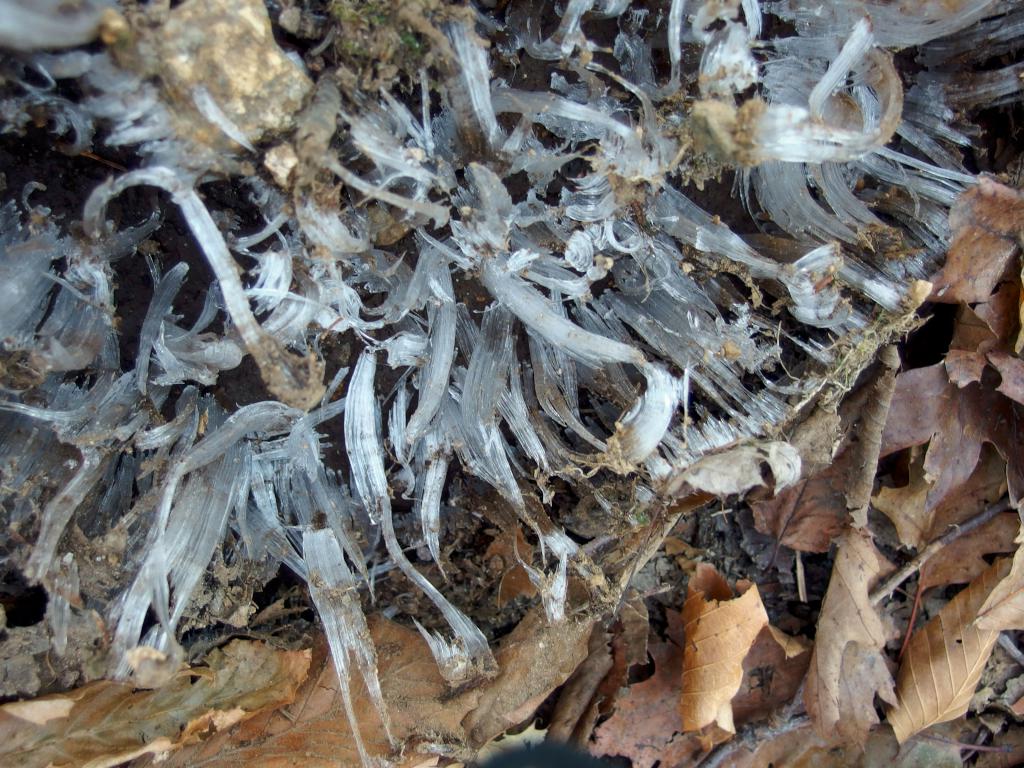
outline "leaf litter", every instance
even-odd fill
[[[101,102],[82,113],[39,95],[58,131],[89,130],[118,83],[192,116],[157,137],[128,124],[158,162],[96,189],[83,224],[97,238],[110,237],[105,212],[115,194],[141,182],[167,190],[216,274],[210,317],[223,309],[237,336],[178,329],[171,304],[187,270],[150,271],[168,297],[147,327],[138,369],[97,381],[94,393],[62,375],[98,360],[120,374],[96,333],[88,362],[68,362],[65,331],[38,317],[5,341],[3,379],[36,399],[4,401],[35,456],[68,445],[79,457],[63,482],[16,507],[42,527],[23,569],[48,592],[45,653],[61,656],[87,614],[114,658],[106,681],[2,705],[7,754],[26,766],[161,761],[173,766],[432,765],[469,762],[506,733],[561,740],[638,765],[998,765],[1019,753],[1021,724],[973,696],[979,686],[1010,686],[989,664],[1023,629],[1024,563],[1018,513],[1024,491],[1021,248],[1024,195],[994,177],[966,173],[952,146],[969,146],[972,77],[1010,104],[1022,90],[1016,68],[953,74],[998,27],[1022,28],[1020,10],[984,2],[876,6],[869,21],[859,2],[837,2],[831,15],[754,3],[673,3],[662,19],[622,3],[570,3],[547,39],[513,1],[502,20],[425,3],[375,8],[372,34],[352,3],[333,3],[331,14],[386,51],[376,58],[334,37],[301,66],[270,38],[274,23],[302,41],[330,33],[306,4],[284,3],[278,20],[247,3],[249,46],[273,65],[242,89],[239,73],[203,86],[197,72],[169,68],[157,95],[118,79],[131,64],[133,31],[158,59],[219,71],[224,64],[177,49],[176,24],[225,22],[220,5],[181,4],[155,33],[117,14],[85,21],[120,57],[78,63]],[[214,640],[202,663],[184,664],[190,596],[222,537],[238,535],[238,547],[284,564],[305,583],[327,634],[314,644]],[[141,478],[155,490],[131,515],[159,512],[115,612],[84,613],[95,575],[58,544],[93,485],[128,500]],[[277,143],[265,166],[280,189],[258,196],[266,235],[304,256],[293,264],[232,229],[195,190],[218,152],[250,151],[269,134]],[[166,386],[216,381],[246,350],[275,400],[226,412],[185,386],[174,419],[151,422],[136,394],[163,399]],[[736,235],[725,216],[708,215],[664,179],[679,170],[701,190],[731,166],[744,202],[774,234]],[[929,290],[931,303],[954,304],[951,340],[941,360],[901,365],[894,342],[920,323],[912,314]],[[552,92],[517,90],[490,69],[520,53],[571,68],[550,78]],[[326,387],[320,336],[304,334],[315,314],[318,328],[355,330],[359,346]],[[690,122],[670,118],[684,53],[701,51],[700,99]],[[347,477],[324,464],[318,424],[342,413]],[[134,414],[128,427],[94,436],[65,404]],[[611,18],[623,77],[595,61],[589,26]],[[43,235],[80,268],[91,252],[38,223],[14,248],[28,255]],[[792,24],[798,35],[769,42],[778,56],[755,60],[762,10]],[[921,78],[904,88],[889,51],[914,46]],[[460,590],[475,579],[504,625],[487,625]],[[184,131],[201,117],[196,167],[179,165]],[[636,131],[615,119],[620,86],[639,102]],[[422,90],[419,116],[386,90],[417,67],[403,87]],[[454,505],[488,521],[457,533],[441,524]],[[460,562],[444,537],[472,539],[483,562]],[[75,59],[32,55],[39,72],[75,72]],[[667,39],[667,85],[651,58],[654,33]],[[423,606],[403,617],[395,602],[411,584]],[[245,287],[231,251],[260,263]],[[338,215],[338,183],[358,192],[358,202]],[[366,583],[389,608],[367,618]],[[584,157],[593,175],[571,178],[561,167]],[[528,177],[529,192],[512,194],[509,166]],[[221,617],[244,629],[245,598]],[[232,161],[218,173],[253,176],[253,165]],[[365,556],[382,536],[388,568]],[[795,106],[783,83],[806,90],[807,108]],[[735,109],[762,67],[759,95]],[[56,423],[50,444],[26,423]],[[275,110],[260,112],[251,101],[276,92]],[[479,307],[462,294],[465,280],[478,281]],[[581,496],[577,510],[556,509],[571,490]],[[330,147],[340,123],[347,125],[343,152]],[[410,264],[389,247],[417,244]],[[358,255],[331,273],[329,255]],[[917,333],[898,350],[916,361]],[[338,67],[320,78],[329,47]],[[145,469],[119,462],[145,452]]]

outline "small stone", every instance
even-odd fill
[[[173,99],[191,108],[194,90],[201,85],[224,114],[253,144],[266,135],[288,131],[313,85],[307,75],[275,42],[266,8],[260,0],[187,0],[172,11],[168,20],[159,30],[155,42],[161,63],[160,76]]]
[[[294,149],[290,144],[284,143],[271,148],[264,157],[264,165],[279,186],[285,189],[289,188],[291,175],[298,162],[298,158]]]

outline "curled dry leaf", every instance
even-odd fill
[[[995,588],[1010,572],[1010,560],[1005,558],[995,563],[958,594],[932,619],[912,636],[902,660],[897,679],[895,706],[889,711],[887,719],[901,743],[932,724],[954,720],[965,713],[999,634],[999,629],[982,629],[975,620],[980,610]]]
[[[792,485],[800,477],[801,463],[800,455],[794,447],[788,443],[775,441],[742,445],[720,453],[704,457],[695,463],[679,476],[670,491],[674,493],[685,487],[719,496],[745,493],[756,487],[770,485],[777,491]]]
[[[816,640],[805,685],[804,702],[820,736],[827,741],[863,746],[869,731],[878,721],[874,705],[875,695],[892,704],[894,698],[892,677],[887,667],[883,650],[889,634],[886,624],[870,601],[870,589],[890,568],[865,531],[849,530],[841,538],[818,624]]]
[[[235,641],[210,654],[207,666],[184,671],[159,690],[136,690],[129,684],[101,681],[67,693],[0,706],[0,765],[37,766],[87,765],[93,768],[116,765],[146,754],[161,756],[210,733],[225,730],[262,712],[292,703],[309,669],[310,651],[278,651],[260,642]]]
[[[709,564],[700,564],[690,581],[687,598],[682,611],[685,630],[685,640],[680,707],[684,731],[698,730],[714,723],[727,732],[735,732],[731,701],[739,690],[743,679],[743,662],[762,629],[768,625],[768,618],[756,586],[748,585],[737,598],[724,579]]]

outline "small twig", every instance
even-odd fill
[[[898,570],[871,594],[871,602],[876,605],[880,603],[887,597],[904,581],[919,570],[929,560],[946,546],[962,536],[983,526],[1002,513],[1010,509],[1009,498],[1003,498],[964,523],[953,527],[941,537],[929,544],[915,557]]]
[[[958,741],[931,734],[921,734],[915,738],[918,738],[940,743],[955,747],[961,750],[998,753],[1007,753],[1012,752],[1014,748],[1010,745],[998,746],[990,746]]]
[[[910,639],[913,634],[914,626],[919,609],[923,590],[922,588],[923,582],[919,582],[914,598],[913,606],[904,639],[897,660],[901,661],[905,652],[909,644]]]
[[[802,553],[799,551],[795,551],[795,568],[798,596],[801,603],[808,603],[804,568],[802,560]]]
[[[854,526],[860,528],[867,524],[867,515],[881,450],[883,430],[887,419],[895,389],[896,374],[900,366],[900,359],[895,345],[887,345],[880,350],[879,358],[882,365],[872,385],[871,396],[867,399],[860,415],[861,424],[857,436],[859,441],[850,448],[854,453],[850,481],[846,492],[848,508],[852,517]]]
[[[1021,668],[1024,668],[1024,655],[1014,642],[1004,633],[1000,633],[998,640],[999,645],[1005,650]]]

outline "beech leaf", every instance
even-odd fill
[[[709,564],[700,564],[690,581],[687,597],[682,612],[685,629],[685,639],[680,706],[684,731],[698,730],[713,723],[727,732],[735,732],[731,702],[739,690],[743,679],[743,661],[760,632],[769,622],[756,585],[749,585],[737,598],[722,577]]]
[[[995,563],[945,605],[939,613],[911,637],[898,672],[896,691],[897,702],[889,712],[887,719],[901,743],[931,725],[956,719],[965,713],[999,634],[999,629],[982,629],[975,621],[980,610],[997,585],[1010,573],[1011,565],[1007,557]]]
[[[884,647],[890,633],[869,597],[870,588],[889,570],[889,565],[877,551],[869,535],[862,530],[850,529],[840,538],[836,558],[817,627],[817,636],[805,685],[804,702],[820,736],[827,741],[863,746],[869,731],[878,721],[874,705],[875,695],[890,703],[894,701],[893,682],[885,662]]]

